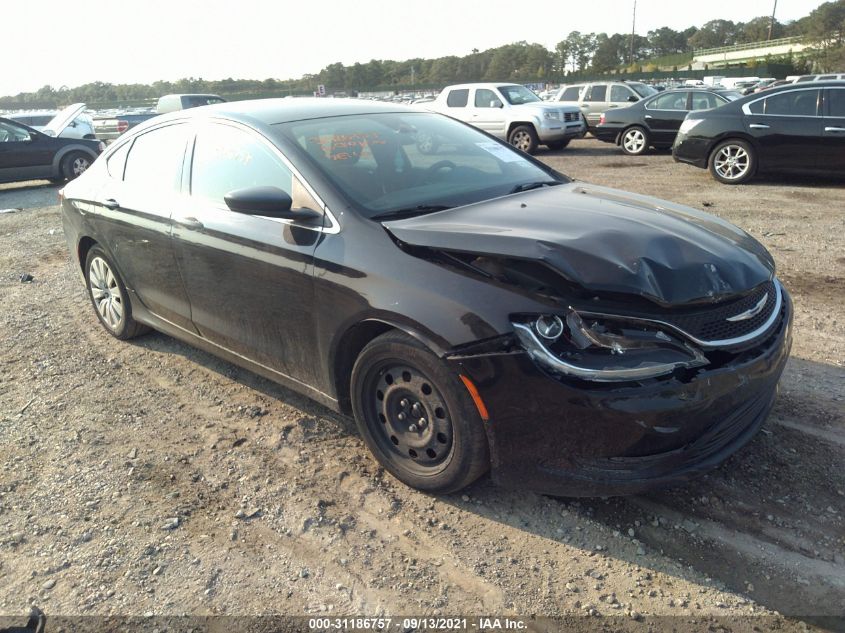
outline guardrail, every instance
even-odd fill
[[[766,48],[792,44],[804,43],[807,39],[802,36],[795,36],[776,39],[760,41],[708,49],[698,49],[693,52],[694,56],[700,56],[718,54],[746,50]]]

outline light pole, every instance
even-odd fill
[[[634,0],[633,4],[633,8],[632,27],[630,44],[629,65],[633,65],[634,53],[635,26],[636,18],[636,0]]]
[[[775,20],[775,15],[777,4],[777,0],[774,0],[774,4],[768,32],[768,36],[767,40],[772,40],[773,31]]]

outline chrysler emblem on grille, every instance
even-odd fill
[[[762,311],[768,299],[768,291],[756,305],[749,309],[734,316],[726,318],[727,321],[732,322],[744,321],[752,318]]]

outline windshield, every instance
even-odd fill
[[[632,89],[642,98],[657,94],[657,90],[651,86],[641,83],[633,82],[629,82],[625,85],[627,85]]]
[[[401,211],[416,214],[467,204],[505,195],[531,183],[554,184],[568,180],[510,146],[489,137],[471,127],[444,116],[430,113],[411,112],[339,116],[277,124],[279,131],[295,144],[304,159],[312,163],[343,193],[352,201],[362,215],[371,218]]]
[[[733,101],[743,97],[741,93],[737,91],[723,91],[718,93],[730,101]]]
[[[498,89],[509,103],[512,105],[519,105],[521,104],[542,101],[534,92],[522,85],[506,85],[502,86],[498,86]]]

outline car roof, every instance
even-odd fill
[[[447,90],[455,89],[459,89],[480,88],[478,87],[486,88],[506,86],[513,86],[522,85],[511,82],[504,81],[502,82],[476,82],[450,85],[445,87],[440,94],[441,94]]]
[[[295,121],[330,117],[384,113],[429,112],[425,110],[406,105],[355,99],[298,98],[294,99],[280,98],[234,101],[188,109],[157,116],[150,120],[151,124],[169,120],[197,119],[223,117],[249,124],[271,125]]]

